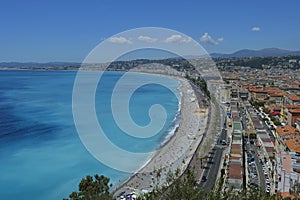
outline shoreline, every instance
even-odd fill
[[[176,133],[180,125],[181,105],[182,99],[182,95],[180,91],[180,87],[182,86],[180,81],[176,80],[181,84],[175,89],[178,91],[179,95],[177,98],[178,98],[178,109],[174,118],[171,125],[170,126],[166,131],[165,137],[163,138],[158,147],[156,150],[157,150],[163,147]],[[169,76],[168,78],[170,78]]]
[[[132,192],[133,191],[151,191],[154,187],[156,185],[160,186],[165,185],[166,179],[169,171],[175,174],[176,170],[179,169],[179,176],[183,173],[188,166],[201,140],[203,139],[204,131],[207,125],[208,108],[204,108],[205,111],[201,112],[200,110],[198,101],[196,97],[195,92],[188,80],[182,77],[157,73],[141,72],[128,72],[131,73],[144,74],[158,76],[162,76],[170,79],[174,79],[181,84],[177,88],[179,95],[178,109],[179,115],[177,113],[174,119],[179,118],[179,124],[176,122],[171,130],[171,134],[165,134],[155,152],[144,165],[127,179],[120,180],[119,185],[117,182],[115,188],[113,188],[112,192],[115,196],[124,191]],[[71,70],[30,70],[25,69],[24,71],[73,71]],[[160,178],[156,177],[156,172],[160,172]],[[111,72],[121,72],[119,71],[108,71]],[[120,73],[126,73],[125,71]]]
[[[179,170],[179,176],[184,172],[191,160],[203,136],[205,128],[207,125],[207,116],[208,112],[206,107],[203,114],[199,114],[199,105],[195,95],[195,92],[189,82],[184,78],[176,76],[171,76],[160,74],[150,74],[155,75],[164,76],[168,78],[174,79],[180,82],[180,86],[177,88],[180,94],[180,111],[179,118],[180,116],[179,126],[176,127],[173,134],[158,148],[152,157],[147,163],[121,184],[114,189],[112,193],[116,196],[122,193],[128,194],[134,191],[137,192],[147,192],[152,190],[156,185],[161,186],[165,185],[168,173],[171,172],[175,174],[176,170]]]
[[[182,82],[177,79],[181,79],[181,77],[166,75],[165,74],[142,72],[137,72],[133,71],[128,73],[143,74],[153,76],[161,76],[166,78],[175,80],[179,82],[179,86],[175,89],[177,90],[179,95],[178,98],[178,109],[170,127],[166,130],[164,137],[162,137],[160,142],[155,150],[155,152],[143,166],[127,178],[123,180],[124,181],[119,180],[119,184],[115,184],[112,190],[113,195],[117,191],[127,183],[137,174],[143,170],[148,164],[149,163],[156,157],[159,151],[166,145],[167,145],[177,132],[181,122],[180,117],[181,113],[182,101],[182,93],[180,90],[181,86],[182,88]],[[179,123],[176,123],[177,120],[179,120]],[[114,71],[107,71],[110,72],[116,72]]]

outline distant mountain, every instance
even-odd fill
[[[256,50],[252,50],[246,49],[240,50],[231,54],[224,54],[214,53],[210,54],[211,56],[211,57],[215,58],[219,57],[224,58],[235,57],[239,58],[246,57],[263,57],[282,56],[300,56],[300,51],[294,51],[286,50],[275,48],[264,48],[266,49]]]

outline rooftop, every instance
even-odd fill
[[[289,109],[300,109],[300,105],[287,104],[283,106],[286,108]]]
[[[300,114],[300,109],[290,109],[289,112],[293,114]]]
[[[295,136],[292,138],[288,140],[285,141],[286,145],[290,151],[294,151],[295,152],[300,153],[300,135],[296,135],[298,136]]]
[[[287,94],[286,97],[293,101],[300,101],[300,97],[297,96],[292,94]]]
[[[284,169],[286,173],[288,173],[292,172],[292,162],[291,157],[288,153],[284,152],[283,151],[280,155],[281,163],[283,171]]]
[[[242,179],[242,166],[240,164],[236,163],[229,163],[228,168],[228,177],[231,179]]]
[[[283,127],[277,127],[276,132],[277,130],[278,135],[282,137],[283,136],[289,135],[292,134],[299,134],[299,133],[296,129],[289,125],[287,125]]]

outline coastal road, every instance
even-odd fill
[[[200,183],[200,188],[208,192],[215,186],[217,176],[219,169],[221,158],[222,158],[223,150],[224,147],[217,145],[213,148],[213,151],[211,156],[210,156],[205,170],[203,174],[203,178],[204,176],[206,177],[206,181]]]
[[[198,162],[192,160],[189,167],[193,167],[195,174],[195,178],[200,181],[199,185],[199,189],[203,189],[206,191],[210,191],[215,185],[220,165],[223,153],[226,146],[222,146],[222,140],[225,140],[227,136],[227,131],[225,130],[226,126],[226,119],[225,112],[222,106],[217,103],[214,104],[219,107],[219,116],[212,117],[210,112],[209,115],[209,123],[205,131],[203,138],[205,138],[207,133],[208,133],[210,128],[212,128],[212,123],[215,117],[219,118],[216,130],[219,134],[215,135],[219,137],[214,147],[210,152],[208,156],[209,156],[204,170],[197,168],[200,166]],[[207,100],[205,96],[201,90],[196,86],[190,82],[195,92],[200,107],[205,106],[203,107],[208,107],[209,105],[208,101],[202,101]],[[201,179],[204,175],[207,179],[205,182],[201,182]],[[215,108],[209,111],[217,113]],[[200,152],[196,151],[196,155]],[[197,146],[200,147],[201,143]]]
[[[203,174],[203,178],[205,176],[207,180],[204,182],[201,181],[200,185],[200,189],[202,189],[208,192],[215,186],[216,181],[218,173],[220,166],[221,161],[224,149],[227,147],[221,144],[223,139],[224,140],[225,140],[227,136],[227,131],[223,128],[221,132],[220,138],[219,138],[217,143],[214,147],[210,153],[208,161]]]

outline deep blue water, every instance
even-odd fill
[[[113,184],[118,184],[120,180],[125,180],[130,174],[114,170],[102,164],[89,154],[81,142],[75,128],[72,112],[72,90],[76,72],[66,71],[0,71],[0,199],[20,199],[61,199],[77,189],[77,186],[81,179],[87,175],[100,174],[110,177]],[[96,108],[98,119],[110,140],[120,147],[133,152],[147,152],[153,150],[159,146],[166,136],[178,109],[178,101],[172,92],[162,86],[154,85],[147,85],[138,89],[132,97],[130,105],[131,116],[138,125],[147,125],[150,121],[148,110],[150,106],[157,103],[164,106],[168,114],[166,125],[159,134],[148,139],[137,139],[124,134],[115,123],[111,113],[110,104],[111,93],[116,82],[124,73],[107,72],[100,81],[96,96]],[[165,79],[172,85],[174,90],[178,87],[178,82],[170,79]],[[141,78],[148,75],[136,75],[136,79]]]

